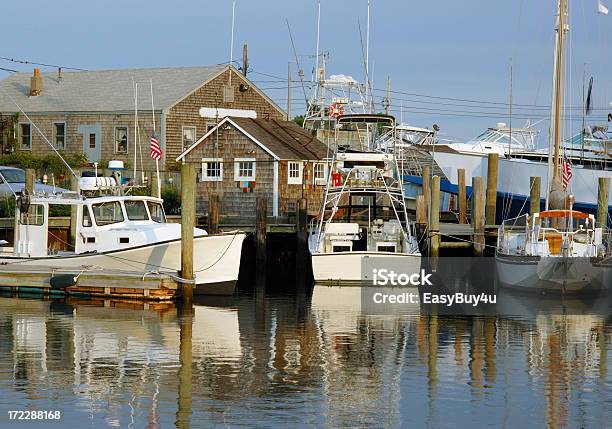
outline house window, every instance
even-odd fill
[[[302,162],[288,162],[288,184],[302,184]]]
[[[94,148],[96,147],[96,134],[94,133],[90,133],[89,136],[89,148],[93,149]]]
[[[115,144],[114,149],[115,153],[120,154],[127,154],[129,145],[128,144],[128,128],[124,126],[115,127],[115,131],[114,140]]]
[[[325,185],[327,180],[327,175],[326,164],[324,163],[315,163],[313,167],[313,173],[314,183],[318,185]]]
[[[182,128],[182,145],[183,151],[190,147],[195,143],[196,139],[196,127],[189,126],[189,127],[185,126],[183,127]]]
[[[57,122],[53,124],[53,140],[55,148],[61,150],[65,149],[66,133],[66,126],[65,122]]]
[[[23,123],[21,124],[20,125],[20,149],[23,150],[31,150],[32,139],[31,132],[31,125],[28,123]]]
[[[201,181],[223,181],[223,163],[221,158],[202,158],[202,170]]]
[[[236,158],[234,164],[234,173],[235,181],[255,181],[255,158]]]

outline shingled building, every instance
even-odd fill
[[[215,65],[203,67],[153,68],[93,71],[78,71],[46,73],[15,73],[0,81],[0,114],[5,122],[12,121],[11,132],[0,133],[0,147],[4,153],[15,151],[31,151],[39,154],[52,150],[35,129],[34,123],[56,148],[68,152],[83,152],[90,162],[104,162],[113,159],[123,160],[126,164],[149,170],[154,169],[154,162],[149,156],[149,142],[155,121],[155,131],[163,150],[163,162],[168,168],[180,154],[213,128],[219,122],[218,109],[248,111],[250,115],[261,119],[280,120],[286,116],[283,110],[232,66]],[[22,114],[16,104],[31,118],[33,124]],[[135,118],[136,107],[138,111],[137,128]],[[154,105],[152,111],[151,85]]]

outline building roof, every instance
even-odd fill
[[[43,89],[41,95],[34,97],[29,96],[31,73],[13,73],[0,82],[0,112],[15,112],[19,110],[10,97],[14,98],[24,111],[28,113],[59,112],[110,112],[134,110],[134,82],[138,83],[138,105],[140,109],[151,110],[151,96],[150,85],[152,80],[155,106],[155,110],[161,110],[169,107],[225,70],[228,66],[220,65],[198,67],[148,68],[93,71],[62,71],[60,80],[57,72],[41,74],[43,78]]]
[[[181,154],[176,160],[179,161],[226,123],[230,123],[235,128],[261,147],[273,157],[280,160],[320,160],[328,157],[328,150],[326,145],[294,122],[290,121],[282,121],[271,119],[259,119],[227,117]]]

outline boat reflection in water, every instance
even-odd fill
[[[57,409],[63,412],[63,422],[45,425],[58,428],[77,420],[93,427],[203,427],[244,424],[251,426],[300,425],[338,427],[456,426],[499,426],[604,427],[612,417],[608,396],[612,383],[609,371],[612,331],[610,298],[529,297],[506,290],[499,291],[495,314],[480,316],[443,316],[424,313],[419,305],[408,305],[396,312],[385,313],[363,305],[360,288],[315,287],[312,299],[292,295],[217,297],[208,297],[192,309],[116,302],[43,301],[12,297],[0,297],[0,391],[5,409]]]

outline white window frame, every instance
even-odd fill
[[[53,128],[53,144],[56,149],[61,150],[65,150],[66,146],[66,140],[67,138],[66,133],[67,135],[66,122],[64,121],[54,121],[52,126]],[[64,126],[63,143],[61,147],[57,145],[57,132],[56,125],[60,125],[60,124]]]
[[[212,181],[223,181],[223,158],[202,158],[202,167],[201,182]],[[220,172],[219,176],[208,176],[207,173],[208,162],[218,162],[220,166]]]
[[[288,184],[294,184],[301,185],[303,182],[303,162],[299,161],[289,161],[287,164],[287,178]],[[298,176],[292,176],[292,164],[293,166],[297,165],[298,172]]]
[[[129,152],[130,143],[129,132],[130,128],[126,125],[118,125],[114,127],[114,136],[113,145],[114,143],[113,152],[115,154],[128,154]],[[126,143],[126,151],[122,152],[117,151],[117,130],[120,128],[124,128],[126,131],[127,142]]]
[[[256,175],[256,158],[234,158],[234,181],[255,181]],[[240,168],[240,162],[252,162],[252,176],[240,176],[239,172]]]
[[[312,174],[313,180],[315,185],[325,185],[327,184],[328,174],[328,167],[326,162],[317,162],[313,164],[313,176]],[[322,166],[323,168],[323,177],[321,178],[317,178],[316,175],[316,167],[318,166]]]
[[[20,122],[18,131],[19,135],[18,143],[19,145],[19,150],[27,151],[31,151],[32,149],[32,134],[33,128],[31,123],[29,122]],[[24,148],[22,143],[23,139],[22,131],[23,125],[28,125],[30,129],[29,142],[29,146],[26,148]]]
[[[184,151],[193,145],[197,140],[197,130],[196,126],[182,126],[181,133],[182,150]],[[186,129],[194,130],[193,131],[193,140],[190,144],[186,145],[185,142],[185,137],[184,133]]]

